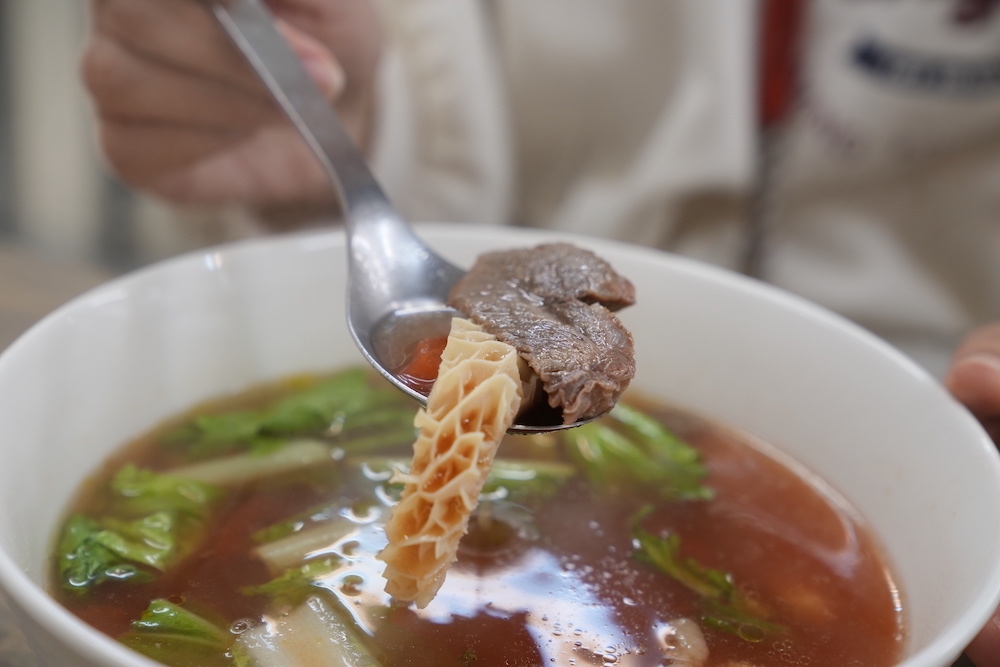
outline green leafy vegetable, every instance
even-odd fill
[[[710,612],[702,616],[702,620],[707,624],[737,636],[746,641],[753,643],[761,642],[768,637],[785,631],[784,626],[766,621],[750,613],[745,612],[732,605],[720,604],[714,601],[707,601],[707,607]]]
[[[251,537],[256,544],[263,544],[275,541],[309,529],[313,524],[324,523],[339,515],[341,505],[339,502],[334,504],[319,504],[254,532]]]
[[[528,459],[495,458],[481,493],[484,497],[499,494],[504,498],[525,501],[550,497],[562,484],[578,473],[572,464],[560,462]],[[409,469],[410,460],[397,457],[352,457],[347,462],[356,465],[364,465],[375,474],[386,477],[386,486],[390,492],[401,492],[402,484],[388,482],[388,476],[397,469],[405,470]]]
[[[496,458],[482,490],[483,495],[495,494],[502,489],[503,496],[508,499],[527,502],[532,499],[544,499],[554,494],[560,486],[577,473],[575,467],[567,463],[521,459]]]
[[[331,425],[331,431],[337,435],[350,434],[366,429],[373,429],[380,432],[406,429],[412,434],[415,410],[413,405],[408,401],[399,401],[400,396],[386,396],[380,393],[379,401],[363,407],[339,413]],[[382,399],[386,399],[386,404],[382,405]]]
[[[108,580],[127,581],[149,581],[154,577],[148,572],[138,567],[135,562],[123,556],[113,548],[106,546],[110,534],[95,521],[83,515],[74,515],[66,523],[58,548],[60,573],[63,587],[67,590],[82,594],[92,586]]]
[[[159,511],[136,520],[126,521],[109,517],[102,521],[104,529],[95,534],[95,538],[100,544],[128,561],[143,563],[162,571],[166,569],[167,564],[177,550],[176,531],[176,515],[165,511]]]
[[[168,511],[198,519],[204,519],[212,502],[222,494],[214,485],[168,473],[160,473],[131,464],[126,464],[115,475],[111,482],[111,489],[116,495],[115,505],[118,512],[130,516],[141,515],[161,511]]]
[[[404,439],[412,437],[414,408],[394,389],[371,381],[369,372],[362,368],[353,368],[286,396],[268,407],[257,410],[241,410],[200,416],[166,437],[165,441],[185,443],[195,455],[208,456],[228,451],[236,447],[247,448],[254,452],[272,451],[288,438],[325,432],[334,437],[354,436],[370,430],[380,433],[403,433]],[[395,439],[390,444],[398,444],[399,440]]]
[[[206,449],[213,449],[218,445],[248,442],[259,436],[262,430],[262,420],[259,411],[241,411],[198,416],[193,422],[194,434],[198,440],[197,444]]]
[[[647,563],[651,564],[703,598],[728,601],[735,597],[736,591],[731,575],[725,572],[705,567],[693,559],[680,556],[681,539],[677,534],[670,534],[664,537],[657,537],[642,528],[635,528],[632,535],[639,545],[638,556]]]
[[[633,537],[638,545],[636,556],[677,581],[700,596],[706,611],[702,618],[703,622],[731,633],[751,642],[762,641],[766,636],[784,631],[783,626],[768,621],[760,617],[754,604],[734,583],[730,573],[706,567],[695,560],[681,555],[681,538],[675,534],[658,537],[637,525],[633,529]]]
[[[637,410],[619,402],[605,418],[573,429],[565,437],[571,453],[595,483],[606,486],[613,484],[639,484],[656,488],[668,499],[698,500],[712,498],[713,490],[702,483],[707,472],[696,449],[683,442],[656,420]]]
[[[173,563],[192,552],[201,539],[209,507],[219,493],[214,487],[190,480],[160,474],[128,464],[120,469],[110,483],[112,494],[109,512],[99,520],[82,515],[73,515],[65,524],[58,548],[58,562],[62,585],[67,590],[81,594],[106,581],[148,581],[154,577],[154,571],[164,571]]]
[[[154,599],[139,620],[133,622],[131,629],[119,638],[122,643],[152,659],[171,664],[189,664],[207,667],[232,664],[227,654],[236,637],[229,630],[195,613],[164,599]]]
[[[337,570],[343,564],[338,556],[330,556],[309,561],[298,567],[290,569],[271,581],[255,586],[247,586],[240,589],[244,595],[266,595],[279,602],[291,604],[298,604],[317,591],[316,586],[316,580]]]

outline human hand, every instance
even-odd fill
[[[948,388],[957,399],[967,406],[983,425],[995,443],[1000,443],[1000,323],[972,331],[958,348],[945,381]],[[966,656],[978,667],[1000,667],[1000,612],[998,610],[966,650]]]
[[[951,366],[945,380],[946,385],[950,392],[971,411],[982,424],[996,443],[1000,443],[1000,322],[974,330],[964,339],[953,357]]]
[[[321,167],[200,0],[91,0],[91,29],[81,59],[82,78],[95,106],[102,152],[117,175],[131,186],[179,203],[202,204],[242,203],[263,208],[292,206],[334,208],[334,192]],[[362,147],[367,143],[374,110],[374,78],[382,43],[381,27],[373,4],[367,0],[268,0],[282,31],[326,97],[335,105],[350,133]]]

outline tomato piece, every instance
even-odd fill
[[[447,341],[447,336],[439,336],[418,341],[407,352],[403,363],[394,374],[410,387],[424,395],[428,394],[436,379],[443,351]]]

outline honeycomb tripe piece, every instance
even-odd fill
[[[501,342],[468,320],[454,317],[435,383],[428,397],[426,409],[419,410],[415,418],[418,435],[413,447],[413,457],[409,472],[396,471],[393,480],[404,484],[401,500],[394,506],[386,527],[388,543],[377,557],[385,563],[386,592],[398,600],[413,602],[422,609],[432,600],[443,583],[448,569],[456,559],[459,541],[467,531],[469,518],[476,506],[499,444],[517,414],[522,398],[520,361],[515,347]]]

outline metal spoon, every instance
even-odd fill
[[[423,243],[389,201],[327,100],[323,97],[292,50],[276,28],[269,12],[260,0],[208,0],[214,16],[248,61],[324,167],[336,188],[343,210],[348,241],[348,326],[355,341],[366,360],[393,384],[426,406],[426,397],[396,375],[408,346],[421,340],[446,334],[455,311],[445,304],[450,288],[465,272],[444,259]],[[521,416],[510,432],[532,433],[566,429],[555,410],[552,414]]]

